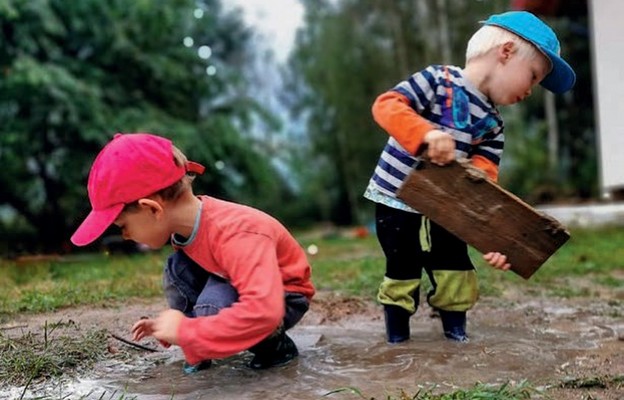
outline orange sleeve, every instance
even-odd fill
[[[418,114],[410,105],[409,99],[400,93],[393,91],[388,91],[378,96],[375,101],[372,107],[372,113],[375,121],[405,149],[412,154],[415,155],[423,143],[424,135],[435,128],[430,122]]]
[[[238,293],[239,298],[232,306],[224,308],[216,315],[193,318],[184,318],[178,328],[178,341],[186,360],[191,364],[195,364],[202,360],[225,358],[252,347],[271,334],[278,326],[282,320],[285,312],[284,289],[275,251],[275,246],[271,238],[257,233],[240,232],[222,245],[218,258],[227,263],[232,285]]]
[[[486,172],[488,176],[492,181],[497,182],[499,169],[497,165],[493,162],[485,157],[480,155],[476,155],[471,158],[471,163],[476,167]]]

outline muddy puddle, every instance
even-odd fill
[[[286,366],[264,371],[249,370],[245,365],[252,355],[247,353],[214,362],[211,368],[192,375],[182,373],[182,353],[176,348],[155,353],[142,353],[131,363],[109,361],[100,364],[84,379],[53,389],[65,398],[116,399],[122,394],[130,398],[161,400],[170,399],[319,399],[328,393],[344,387],[356,387],[365,397],[385,398],[389,395],[397,396],[400,388],[413,395],[420,388],[428,389],[436,385],[439,391],[449,392],[458,387],[469,387],[478,382],[496,384],[526,380],[538,385],[545,385],[570,377],[606,373],[615,375],[624,373],[623,309],[621,304],[592,303],[561,305],[539,302],[529,302],[505,307],[480,305],[469,314],[468,329],[471,340],[466,344],[453,343],[443,339],[439,319],[431,318],[425,310],[420,310],[411,323],[412,337],[410,341],[395,345],[385,344],[383,322],[376,307],[369,312],[331,321],[317,315],[306,319],[290,332],[301,353],[299,359]],[[346,391],[339,391],[324,398],[353,399],[360,397]]]

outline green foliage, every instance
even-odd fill
[[[66,258],[23,265],[4,261],[0,266],[0,321],[4,316],[19,312],[38,312],[54,310],[62,307],[86,304],[106,304],[112,301],[136,297],[147,297],[160,295],[162,291],[162,270],[164,255],[155,253],[147,255],[139,255],[130,257],[102,256],[97,255],[81,257]]]
[[[434,389],[422,389],[413,395],[407,393],[401,390],[398,396],[389,395],[384,399],[389,400],[510,400],[531,399],[533,395],[541,396],[541,391],[533,387],[530,383],[524,381],[514,385],[508,383],[498,386],[491,385],[480,383],[475,384],[471,389],[461,389],[448,393],[435,393]],[[375,397],[366,397],[356,388],[349,387],[337,389],[326,394],[323,396],[329,396],[333,394],[347,392],[353,394],[362,399],[375,400]]]
[[[556,133],[549,144],[549,128],[545,108],[547,92],[541,88],[536,88],[531,96],[518,105],[502,109],[506,127],[506,142],[502,165],[501,178],[502,185],[531,203],[544,203],[569,199],[579,199],[596,198],[598,194],[598,169],[595,123],[590,63],[589,33],[587,19],[587,2],[583,0],[570,2],[561,18],[545,18],[557,33],[562,45],[562,55],[575,69],[577,80],[573,90],[562,96],[554,96],[555,115],[551,116],[551,122],[556,128],[551,134]],[[549,159],[549,146],[553,146],[553,159]]]
[[[540,192],[550,193],[555,185],[556,177],[550,167],[548,157],[548,150],[545,145],[547,125],[542,121],[535,121],[527,122],[522,107],[514,106],[501,110],[504,118],[506,129],[506,137],[505,152],[501,163],[500,182],[503,187],[530,203],[541,202]]]
[[[366,238],[356,240],[347,238],[331,237],[319,240],[303,241],[305,247],[314,244],[319,248],[319,253],[311,258],[314,274],[314,280],[317,288],[323,290],[334,290],[353,295],[363,295],[375,293],[377,287],[383,278],[385,261],[383,254],[376,240],[372,235]]]
[[[577,76],[577,80],[574,89],[565,96],[557,97],[557,115],[560,131],[558,162],[555,168],[560,182],[564,182],[563,189],[568,189],[565,193],[575,197],[586,198],[594,198],[598,196],[598,174],[597,133],[595,128],[594,95],[592,77],[592,70],[590,42],[591,31],[588,22],[588,0],[575,0],[566,6],[565,18],[552,19],[552,26],[559,33],[559,37],[562,44],[562,53],[574,68]]]
[[[191,158],[207,165],[207,173],[196,181],[196,190],[258,207],[299,226],[325,219],[342,224],[368,221],[372,215],[372,205],[361,197],[387,136],[373,121],[369,109],[376,96],[417,70],[435,62],[462,65],[466,41],[487,15],[508,10],[510,1],[436,0],[409,1],[341,0],[301,0],[305,8],[305,25],[299,30],[294,51],[284,75],[287,83],[281,94],[293,117],[289,125],[293,144],[272,147],[272,132],[280,128],[276,118],[250,97],[248,88],[256,84],[245,72],[252,60],[251,31],[243,25],[240,14],[223,12],[220,0],[111,0],[5,0],[0,2],[0,28],[3,34],[0,52],[0,156],[3,172],[0,176],[0,252],[13,254],[36,250],[67,250],[67,238],[88,210],[85,183],[93,157],[115,132],[149,131],[171,137]],[[556,164],[551,166],[546,148],[543,98],[540,91],[506,114],[508,138],[501,177],[503,186],[531,201],[594,196],[597,190],[597,170],[588,41],[586,0],[578,0],[561,7],[565,15],[548,20],[560,35],[564,54],[577,71],[578,81],[573,92],[556,98],[557,118],[560,132]],[[209,45],[213,52],[208,60],[197,57],[200,45]],[[262,139],[250,131],[260,120],[267,134]],[[208,65],[216,68],[215,75],[207,75]],[[200,19],[193,15],[196,9],[205,11]],[[188,47],[182,43],[189,37],[195,42]]]
[[[294,115],[304,123],[307,147],[302,147],[299,158],[307,160],[301,169],[312,167],[312,172],[299,170],[305,198],[312,203],[320,216],[337,223],[365,222],[372,216],[372,207],[361,197],[387,136],[373,121],[370,109],[375,97],[429,64],[448,63],[463,66],[466,45],[470,36],[489,14],[509,11],[509,1],[431,0],[411,1],[407,0],[385,1],[363,0],[321,1],[302,0],[306,10],[306,24],[298,33],[296,47],[289,64],[290,78],[286,100]],[[507,139],[501,175],[501,183],[520,196],[532,201],[547,201],[564,198],[589,197],[597,193],[597,172],[591,83],[586,1],[580,0],[561,8],[561,16],[556,18],[541,17],[547,19],[559,34],[565,57],[574,67],[579,77],[575,89],[564,96],[555,96],[556,120],[559,130],[557,159],[550,165],[543,91],[539,88],[527,101],[502,112],[510,119],[505,131]]]
[[[55,330],[63,323],[46,324],[43,332],[39,333],[30,332],[18,338],[6,337],[0,333],[0,380],[6,384],[18,386],[27,386],[31,381],[45,379],[71,373],[88,368],[106,355],[106,332],[102,330],[92,330],[85,332],[80,332],[80,328],[69,322],[73,329],[72,335],[62,334],[56,334]]]
[[[25,265],[5,261],[0,264],[0,320],[19,312],[40,312],[81,304],[107,304],[112,301],[138,297],[160,296],[162,267],[166,255],[164,251],[128,257],[106,256],[62,257],[56,260],[36,262]],[[477,251],[470,250],[471,258],[478,269],[480,290],[483,296],[501,296],[509,286],[519,287],[528,293],[566,297],[590,297],[601,291],[608,292],[624,284],[623,278],[616,272],[621,270],[624,251],[620,245],[624,240],[624,231],[616,228],[607,228],[600,230],[573,230],[571,239],[548,260],[528,281],[511,272],[504,273],[488,266]],[[318,254],[308,256],[312,266],[314,283],[319,290],[330,290],[368,298],[373,300],[385,271],[385,259],[375,237],[356,238],[352,236],[335,233],[322,236],[301,235],[300,241],[303,247],[317,246]],[[426,293],[431,286],[425,277],[421,293]]]
[[[162,263],[166,256],[164,251],[127,257],[96,255],[57,259],[21,265],[4,261],[0,265],[0,322],[5,322],[17,313],[46,311],[79,304],[116,306],[131,298],[161,296]],[[478,253],[472,251],[471,256],[478,269],[481,294],[487,296],[497,292],[496,302],[505,301],[504,292],[510,288],[541,296],[565,295],[595,298],[596,292],[611,293],[622,286],[622,271],[623,250],[619,244],[624,240],[624,231],[617,228],[606,228],[598,230],[575,229],[569,242],[550,258],[530,280],[526,281],[512,273],[504,273],[485,265]],[[323,234],[303,232],[297,235],[303,247],[317,246],[318,252],[309,256],[312,266],[314,284],[318,289],[339,291],[373,301],[379,284],[383,278],[385,260],[374,236],[357,237],[350,231],[331,231]],[[0,335],[0,381],[24,384],[30,379],[70,373],[84,368],[102,355],[104,341],[99,331],[73,333],[67,337],[51,334],[61,326],[48,325],[47,334],[28,334],[17,340]],[[492,386],[480,383],[468,388],[458,388],[450,392],[443,392],[441,387],[426,387],[415,393],[401,392],[382,397],[387,400],[443,400],[482,399],[505,400],[539,398],[550,398],[528,382]],[[560,383],[561,388],[588,388],[621,387],[623,380],[621,375],[565,379]],[[325,395],[346,394],[358,398],[368,398],[356,388],[339,388]],[[617,319],[621,301],[612,296],[607,304]]]
[[[624,250],[619,245],[624,239],[624,232],[617,228],[604,228],[599,230],[589,229],[572,229],[570,240],[552,256],[545,263],[528,281],[511,272],[503,273],[490,267],[474,249],[470,249],[470,256],[478,271],[480,291],[484,296],[501,296],[509,286],[521,287],[523,291],[567,297],[584,297],[596,295],[596,291],[609,290],[623,284],[622,277],[615,273],[623,268]],[[318,247],[318,253],[310,258],[313,268],[313,277],[316,285],[321,289],[340,291],[352,295],[361,295],[373,298],[383,277],[385,261],[383,254],[374,236],[363,238],[353,238],[327,235],[321,238],[303,238],[301,242],[305,248],[313,244]],[[422,293],[429,291],[430,283],[425,278]]]
[[[503,2],[471,2],[465,1],[449,3],[429,0],[416,2],[405,0],[382,2],[371,0],[344,0],[339,2],[323,1],[304,1],[306,26],[299,31],[295,50],[289,65],[290,76],[286,101],[296,117],[301,118],[306,125],[306,141],[309,145],[300,158],[307,158],[306,168],[313,164],[314,177],[307,171],[299,171],[306,179],[301,179],[305,198],[314,203],[322,217],[341,224],[366,221],[372,214],[372,209],[362,195],[387,136],[373,121],[370,108],[376,96],[429,64],[448,62],[463,64],[466,38],[477,26],[477,22]]]
[[[224,14],[218,0],[169,0],[154,2],[149,0],[79,1],[55,0],[5,0],[0,7],[0,26],[3,36],[0,52],[0,159],[4,169],[0,177],[0,204],[12,212],[2,216],[10,228],[3,239],[12,243],[12,252],[20,252],[13,238],[18,226],[23,226],[41,248],[58,250],[89,209],[85,184],[91,162],[103,145],[117,132],[150,132],[170,137],[191,158],[207,165],[206,179],[198,179],[198,188],[216,195],[244,200],[265,194],[269,197],[281,193],[284,184],[275,178],[270,159],[254,147],[254,140],[245,133],[253,115],[268,118],[259,105],[245,95],[244,68],[248,57],[247,46],[251,33],[243,24],[239,14]],[[209,45],[212,53],[208,59],[198,58],[198,47]],[[205,10],[200,19],[193,15],[195,10]],[[208,65],[216,68],[216,74],[207,74]],[[192,38],[194,45],[182,44]]]
[[[624,375],[620,375],[610,376],[593,376],[585,378],[570,378],[564,379],[560,386],[564,388],[583,389],[599,388],[602,389],[607,388],[612,386],[617,387],[624,387]]]

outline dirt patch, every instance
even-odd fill
[[[624,306],[621,301],[602,299],[562,299],[527,297],[517,293],[507,293],[504,299],[484,297],[469,314],[467,330],[472,340],[464,346],[443,339],[440,323],[426,306],[421,307],[411,321],[412,337],[410,341],[396,345],[385,344],[382,310],[372,300],[322,292],[316,296],[307,315],[290,333],[302,352],[297,362],[280,369],[258,372],[245,368],[247,353],[216,361],[211,369],[190,377],[181,373],[182,354],[178,349],[163,350],[154,341],[146,340],[141,344],[160,349],[156,354],[132,349],[133,358],[111,359],[82,374],[82,387],[70,384],[54,390],[67,398],[92,398],[99,398],[103,392],[123,391],[140,399],[169,400],[173,393],[176,400],[207,398],[266,399],[291,397],[296,391],[298,399],[317,399],[336,388],[348,386],[357,388],[366,396],[385,399],[388,393],[396,396],[400,388],[412,394],[423,388],[436,387],[439,392],[448,392],[459,387],[467,388],[478,382],[497,384],[526,380],[544,389],[552,399],[624,399]],[[3,334],[14,336],[30,331],[40,331],[47,322],[71,321],[85,329],[104,329],[128,339],[131,325],[142,317],[155,315],[166,306],[163,300],[157,299],[152,301],[140,300],[97,309],[86,307],[64,309],[51,313],[19,316],[3,326]],[[127,351],[129,346],[109,337],[107,345],[111,352]],[[351,394],[339,393],[330,398],[358,398]],[[41,384],[33,394],[47,393],[45,384]]]
[[[355,297],[348,297],[330,292],[322,292],[317,294],[312,303],[311,308],[305,318],[304,323],[319,325],[337,323],[349,321],[350,323],[354,319],[375,320],[380,319],[379,308],[372,302],[363,298]]]

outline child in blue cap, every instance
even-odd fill
[[[410,337],[409,319],[418,307],[422,270],[426,271],[432,284],[426,300],[440,315],[445,336],[453,341],[466,342],[466,312],[474,306],[478,297],[476,272],[468,254],[467,245],[456,237],[397,198],[397,191],[411,170],[418,164],[422,152],[435,164],[443,165],[459,158],[468,158],[474,166],[483,170],[491,180],[496,181],[504,143],[503,123],[497,107],[517,103],[529,96],[534,86],[538,84],[555,93],[562,93],[571,89],[575,81],[575,71],[560,57],[560,44],[554,31],[532,13],[521,11],[514,11],[490,16],[468,41],[465,68],[447,65],[432,65],[413,75],[376,99],[372,108],[374,119],[390,136],[363,196],[376,203],[376,228],[378,239],[386,257],[386,272],[378,292],[378,301],[383,305],[388,343],[399,343]],[[507,270],[510,266],[504,253],[492,252],[484,255],[484,259],[495,268]]]

